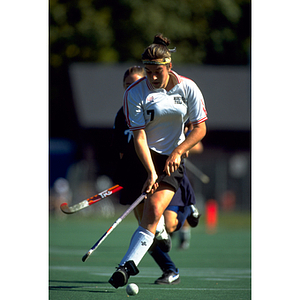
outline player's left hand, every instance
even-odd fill
[[[171,153],[167,160],[166,161],[164,171],[168,176],[172,175],[170,174],[176,171],[180,165],[181,161],[181,157],[180,155],[175,153]]]

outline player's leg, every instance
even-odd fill
[[[190,244],[191,236],[191,228],[189,224],[186,220],[181,228],[178,232],[179,232],[179,249],[185,250],[189,248]]]
[[[196,227],[198,223],[200,216],[200,215],[198,211],[195,207],[194,205],[184,206],[185,207],[170,205],[170,207],[169,205],[164,213],[166,228],[168,232],[168,233],[172,233],[181,229],[184,224],[186,220],[193,220],[194,222],[192,227]]]
[[[164,215],[162,215],[158,223],[156,228],[155,239],[156,244],[159,245],[160,249],[164,252],[168,252],[170,251],[172,246],[172,242],[171,238],[166,229]],[[138,221],[139,226],[143,217],[144,203],[141,203],[135,208],[134,212],[135,216]]]
[[[179,211],[179,206],[168,206],[164,213],[166,228],[168,232],[169,233],[173,233],[176,229],[178,225],[179,219],[178,221],[178,216],[177,212]]]
[[[141,226],[148,230],[154,234],[155,234],[157,225],[161,217],[165,210],[168,206],[175,193],[173,189],[169,185],[162,182],[159,186],[157,190],[153,195],[149,196],[144,205],[144,210],[143,217],[141,222]]]
[[[189,179],[186,174],[186,170],[185,170],[182,182],[181,181],[180,191],[181,189],[182,198],[184,202],[185,209],[187,209],[190,213],[187,217],[186,219],[188,223],[191,227],[195,227],[198,225],[200,216],[201,216],[195,206],[196,202],[195,194],[192,185],[189,180]],[[186,212],[184,211],[183,210],[184,217]],[[184,223],[182,223],[181,227],[182,227]]]
[[[150,255],[152,256],[161,269],[163,273],[162,276],[157,279],[154,283],[157,284],[177,284],[180,282],[179,271],[176,267],[174,263],[171,259],[168,253],[165,252],[161,250],[159,246],[154,241],[154,243],[149,250]]]
[[[144,210],[143,215],[140,226],[136,231],[131,240],[129,248],[127,252],[121,261],[120,265],[123,265],[126,261],[133,260],[137,266],[142,258],[150,247],[153,241],[156,232],[156,228],[159,221],[164,211],[168,205],[174,195],[174,191],[168,187],[167,188],[165,184],[161,184],[158,190],[152,195],[148,197],[144,204]]]
[[[139,263],[144,256],[147,252],[153,242],[156,231],[157,225],[164,211],[170,202],[174,194],[173,189],[167,184],[162,183],[154,194],[148,197],[144,204],[144,210],[142,219],[141,224],[134,233],[131,240],[129,247],[125,255],[121,261],[117,270],[112,276],[109,281],[115,288],[117,288],[126,284],[130,275],[134,275],[136,274],[131,274],[130,269],[127,273],[126,266],[126,262],[133,262],[134,266],[137,267]]]
[[[183,176],[184,170],[183,162],[182,161],[177,170],[170,175],[172,176],[164,176],[157,189],[154,194],[148,196],[144,204],[144,210],[142,219],[139,227],[135,232],[132,237],[128,250],[122,260],[116,272],[112,276],[109,281],[115,288],[123,286],[127,283],[130,273],[125,269],[127,277],[119,276],[118,272],[121,267],[126,267],[126,263],[132,262],[136,267],[139,263],[150,247],[154,239],[154,236],[156,232],[157,225],[163,213],[169,204],[172,198],[179,187]],[[156,153],[152,150],[152,158],[154,162],[158,176],[162,175],[161,170],[165,169],[164,168],[167,156]]]
[[[138,222],[138,224],[140,224],[143,214],[144,206],[144,202],[140,203],[134,210],[134,214]]]

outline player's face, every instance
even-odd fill
[[[139,79],[143,77],[142,76],[137,74],[131,74],[127,76],[124,81],[124,85],[123,83],[125,89],[126,89],[133,83]]]
[[[167,66],[163,65],[146,65],[145,68],[146,74],[148,79],[153,86],[153,87],[157,89],[159,88],[163,88],[165,89],[168,83],[169,79],[169,70],[170,70]]]

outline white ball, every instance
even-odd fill
[[[139,290],[138,286],[135,284],[133,283],[131,283],[127,285],[126,290],[127,294],[131,296],[134,295],[138,294]]]

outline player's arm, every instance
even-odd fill
[[[206,133],[206,126],[205,122],[202,122],[202,123],[194,125],[194,127],[190,133],[185,140],[185,141],[175,148],[168,158],[165,165],[164,171],[169,175],[176,170],[179,166],[181,161],[181,157],[203,139]]]
[[[176,148],[179,153],[180,154],[181,154],[191,149],[205,137],[206,133],[206,126],[205,122],[202,122],[202,123],[194,125],[193,124],[193,128],[189,134],[186,138],[185,141]]]
[[[182,156],[184,158],[190,157],[188,156],[191,154],[198,154],[203,152],[203,145],[200,140],[200,142],[199,142]],[[184,132],[186,137],[188,136],[194,127],[192,123],[189,120],[185,125]]]
[[[139,129],[141,130],[137,130],[133,131],[134,137],[134,143],[136,152],[139,158],[143,164],[148,174],[148,177],[143,187],[142,193],[144,191],[147,193],[152,193],[157,189],[158,185],[156,181],[158,177],[153,163],[150,151],[148,145],[147,140],[146,133],[144,129]]]

